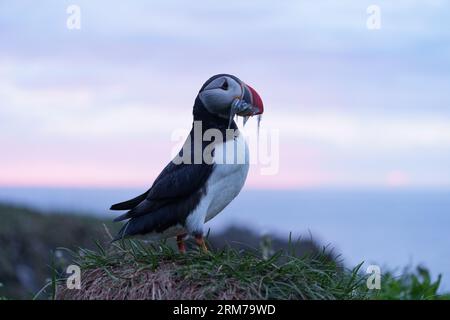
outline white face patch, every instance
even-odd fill
[[[242,89],[241,84],[231,77],[224,76],[216,79],[212,81],[199,93],[199,97],[202,102],[207,110],[212,113],[223,117],[228,118],[230,112],[230,108],[235,98],[242,96]]]

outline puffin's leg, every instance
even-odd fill
[[[203,238],[203,235],[199,234],[201,235],[195,235],[195,240],[197,244],[205,254],[206,253],[208,252],[208,249]]]
[[[176,239],[179,252],[183,254],[186,253],[186,248],[185,244],[184,239],[185,238],[187,234],[185,233],[183,234],[179,234]]]

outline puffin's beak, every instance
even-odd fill
[[[244,84],[245,93],[244,94],[244,100],[248,103],[253,106],[252,114],[249,115],[251,116],[258,115],[263,113],[264,111],[264,107],[263,102],[259,94],[250,86],[246,84]]]
[[[237,98],[233,104],[234,113],[240,116],[247,117],[258,115],[262,114],[264,112],[264,108],[262,100],[259,94],[253,88],[246,84],[242,83],[243,92],[243,96],[241,98]]]
[[[264,106],[261,98],[257,92],[251,87],[245,83],[241,82],[242,90],[243,92],[241,97],[236,97],[232,103],[230,108],[229,129],[235,115],[244,117],[244,125],[251,116],[258,115],[258,124],[261,119],[261,115],[264,111]]]

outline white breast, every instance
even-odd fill
[[[210,220],[224,209],[239,193],[244,185],[248,172],[249,168],[248,147],[242,135],[240,135],[233,140],[228,141],[224,144],[216,146],[215,151],[215,157],[216,164],[207,185],[207,191],[206,196],[209,197],[209,204],[206,217],[206,221]],[[220,159],[226,159],[225,163],[220,163]],[[229,151],[234,149],[234,154]]]
[[[192,230],[196,230],[206,222],[213,218],[225,208],[239,193],[244,185],[249,169],[249,156],[248,147],[242,133],[234,139],[229,140],[222,144],[218,144],[215,148],[214,158],[215,166],[206,184],[206,194],[192,214],[187,219],[187,227]]]

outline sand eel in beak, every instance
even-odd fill
[[[207,250],[203,237],[205,223],[222,211],[240,192],[245,182],[249,167],[248,147],[234,120],[235,115],[245,117],[260,116],[264,110],[262,99],[255,90],[233,75],[219,74],[207,80],[196,97],[193,109],[193,126],[184,146],[175,159],[164,168],[148,191],[130,200],[113,205],[110,210],[128,210],[113,221],[126,221],[114,240],[118,240],[132,236],[143,235],[153,239],[175,237],[180,252],[186,252],[184,240],[191,235],[203,252]],[[222,134],[220,139],[212,144],[212,161],[204,158],[204,152],[211,148],[211,141],[200,140],[200,148],[197,148],[195,134],[200,123],[202,138],[207,130],[214,129]],[[234,129],[234,137],[230,140],[226,134],[229,129]],[[237,150],[237,154],[230,158],[226,150]],[[201,153],[199,162],[197,156]]]

